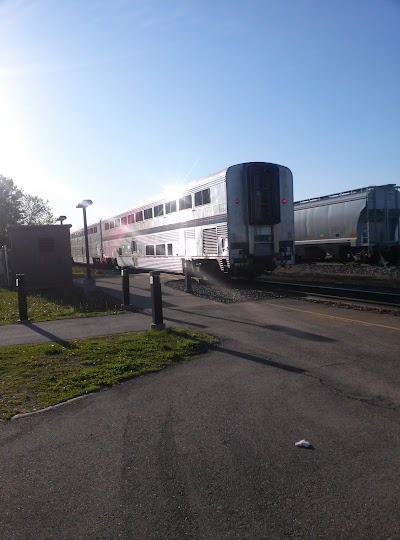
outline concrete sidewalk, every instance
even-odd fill
[[[236,338],[238,329],[248,326],[263,329],[272,328],[279,321],[286,323],[290,318],[294,327],[291,331],[296,333],[300,322],[297,318],[300,311],[315,320],[318,328],[320,317],[326,317],[344,321],[347,326],[350,321],[363,324],[391,328],[398,331],[400,327],[400,318],[388,316],[368,311],[345,310],[323,304],[307,303],[285,298],[264,301],[223,304],[174,289],[165,285],[167,281],[183,278],[167,275],[161,275],[164,321],[167,326],[187,326],[217,335],[222,338]],[[131,303],[134,310],[120,314],[49,321],[38,323],[34,321],[24,324],[0,326],[0,345],[24,344],[51,341],[61,342],[66,340],[128,332],[149,330],[152,322],[151,302],[149,278],[148,274],[132,274],[130,278]],[[96,287],[121,302],[121,278],[117,276],[96,278]]]
[[[82,317],[42,322],[33,321],[26,323],[0,326],[0,346],[55,341],[59,342],[65,340],[128,332],[149,330],[152,322],[151,301],[149,278],[147,274],[130,275],[131,287],[131,303],[133,307],[133,311],[119,314],[90,317]],[[212,301],[196,297],[181,291],[163,286],[162,291],[164,318],[169,309],[191,309],[195,306],[208,306]],[[121,280],[117,277],[96,278],[96,288],[118,300],[122,299],[121,288]],[[171,326],[184,325],[186,321],[178,321]],[[162,282],[170,280],[171,276],[163,277]],[[83,279],[77,279],[75,283],[78,287]]]

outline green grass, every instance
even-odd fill
[[[66,290],[32,294],[28,294],[28,315],[31,320],[36,322],[59,319],[113,314],[120,313],[120,305],[114,300],[100,291],[96,291],[92,294],[86,296],[83,291],[79,289],[74,289],[67,291]],[[0,288],[0,325],[12,324],[17,322],[18,318],[18,307],[17,292]]]
[[[110,266],[106,266],[103,268],[95,268],[91,267],[91,274],[92,276],[96,276],[109,275],[109,274],[114,275],[121,274],[116,269]],[[79,265],[73,264],[72,267],[72,273],[75,275],[79,275],[86,276],[87,272],[87,267],[84,265]]]
[[[183,329],[169,329],[161,331],[149,331],[69,341],[71,342],[10,346],[0,347],[0,420],[10,419],[14,414],[29,412],[59,403],[77,396],[92,392],[142,374],[157,371],[169,365],[188,360],[195,355],[202,353],[218,342],[216,338],[193,330]]]

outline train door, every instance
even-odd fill
[[[196,229],[192,228],[184,231],[185,253],[185,257],[186,259],[190,259],[192,257],[197,255],[196,250],[196,243],[195,230]]]
[[[226,236],[219,236],[218,239],[218,254],[222,257],[227,257],[229,256],[228,239]]]
[[[138,266],[138,250],[137,243],[135,240],[131,240],[130,248],[132,259],[132,263],[133,267],[137,268]]]

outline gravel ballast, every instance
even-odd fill
[[[272,279],[287,278],[302,281],[323,282],[328,280],[332,282],[366,285],[368,279],[368,285],[390,287],[400,287],[400,268],[396,267],[386,268],[368,266],[370,265],[301,264],[289,269],[279,269],[268,274]],[[356,302],[307,297],[299,297],[298,295],[284,294],[256,289],[243,282],[237,282],[236,287],[234,281],[224,283],[219,282],[207,284],[199,283],[196,279],[192,279],[192,295],[223,303],[247,302],[251,301],[268,300],[283,298],[292,298],[301,301],[320,303],[332,306],[360,311],[372,311],[382,314],[388,314],[400,317],[400,310],[390,308],[361,304]],[[185,279],[175,279],[165,282],[166,286],[183,291],[185,290]]]

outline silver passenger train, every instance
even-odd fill
[[[284,166],[262,162],[250,162],[231,166],[226,169],[201,179],[180,186],[180,192],[175,196],[161,196],[88,226],[89,254],[90,262],[95,264],[110,263],[118,267],[175,272],[184,272],[186,261],[190,261],[201,275],[221,273],[231,276],[260,274],[266,269],[294,264],[293,178],[290,170]],[[84,229],[71,233],[71,252],[73,260],[78,263],[86,263]]]
[[[333,259],[345,261],[359,261],[400,263],[400,246],[399,242],[400,226],[400,188],[393,184],[377,186],[372,186],[315,198],[295,202],[294,209],[296,240],[296,256],[297,260]]]

